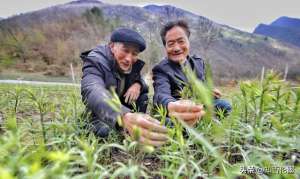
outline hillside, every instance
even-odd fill
[[[263,24],[258,25],[254,31],[254,33],[263,35],[271,37],[287,43],[289,43],[297,46],[300,47],[300,19],[293,18],[287,17],[280,17],[269,25]]]
[[[284,16],[279,18],[270,24],[273,26],[277,26],[284,27],[292,29],[299,31],[300,31],[300,19],[296,18],[286,17]]]
[[[143,7],[116,5],[112,5],[93,0],[88,1],[75,1],[65,4],[59,5],[20,15],[5,19],[0,22],[1,31],[0,32],[0,56],[2,73],[6,73],[6,69],[15,69],[28,72],[37,72],[52,76],[64,76],[69,75],[70,62],[72,63],[76,71],[80,76],[81,61],[79,57],[80,52],[91,48],[98,44],[103,44],[108,42],[110,32],[115,28],[121,26],[125,26],[133,28],[141,32],[146,39],[148,47],[141,57],[147,64],[145,71],[149,71],[154,64],[161,60],[164,55],[163,47],[159,35],[160,26],[170,20],[177,19],[185,19],[189,22],[192,33],[191,39],[192,53],[199,54],[211,63],[215,79],[217,80],[226,79],[237,79],[258,76],[263,66],[267,68],[273,68],[283,72],[287,63],[289,67],[289,78],[296,78],[299,74],[300,63],[298,59],[300,55],[299,48],[264,36],[252,34],[235,29],[228,26],[216,23],[206,18],[172,6],[164,6],[150,5]]]

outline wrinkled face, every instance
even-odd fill
[[[181,63],[184,62],[187,57],[189,53],[190,45],[189,40],[183,28],[176,26],[175,26],[167,32],[165,37],[166,45],[165,44],[166,51],[168,58],[169,59],[177,63]]]
[[[137,46],[133,44],[122,43],[118,43],[115,42],[111,43],[110,44],[110,48],[115,59],[119,67],[123,72],[127,72],[131,70],[133,64],[137,61],[139,52],[139,50]]]

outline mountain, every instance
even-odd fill
[[[287,17],[280,17],[269,25],[264,24],[260,24],[255,28],[254,32],[255,34],[259,34],[271,37],[287,43],[289,43],[297,46],[300,47],[300,19],[293,18]]]
[[[298,31],[300,31],[300,19],[294,18],[284,16],[279,18],[270,24],[272,25],[270,26],[277,26],[284,27],[297,30]]]
[[[211,64],[215,80],[249,78],[258,76],[261,71],[262,67],[275,69],[281,72],[283,72],[287,64],[289,67],[289,73],[288,77],[295,78],[300,75],[300,63],[299,59],[300,55],[300,48],[265,36],[248,33],[225,25],[214,22],[207,18],[170,5],[159,6],[157,5],[150,5],[143,7],[119,5],[113,5],[94,0],[80,0],[19,15],[5,19],[0,22],[0,44],[6,44],[0,48],[0,68],[4,73],[7,68],[11,68],[24,71],[44,73],[46,75],[68,75],[70,63],[72,63],[75,69],[80,73],[81,61],[79,57],[80,52],[92,48],[98,44],[104,44],[108,42],[111,31],[120,26],[126,26],[137,30],[144,36],[147,42],[147,50],[141,54],[141,57],[146,63],[145,73],[151,71],[151,67],[162,59],[165,54],[163,46],[160,39],[159,32],[162,25],[171,20],[180,19],[186,20],[191,28],[191,53],[200,55]]]
[[[160,6],[156,5],[148,5],[143,7],[145,9],[149,12],[162,17],[175,18],[179,17],[179,18],[184,16],[186,18],[196,20],[200,17],[201,19],[201,16],[197,16],[197,15],[185,10],[169,5]]]

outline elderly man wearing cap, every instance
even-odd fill
[[[167,129],[156,120],[145,114],[147,106],[148,97],[147,94],[149,89],[141,77],[141,71],[145,63],[138,59],[138,54],[146,49],[146,42],[140,34],[133,30],[125,28],[120,28],[113,31],[109,44],[102,46],[98,46],[92,50],[82,53],[81,56],[84,62],[82,70],[83,74],[81,82],[81,92],[83,100],[88,110],[91,111],[91,127],[96,136],[102,137],[106,137],[111,129],[124,130],[133,136],[135,128],[139,128],[141,132],[139,139],[141,143],[157,146],[164,144],[167,139]],[[116,111],[106,102],[112,99],[111,88],[115,90],[122,104],[120,111]],[[119,115],[123,123],[120,127],[117,121]],[[140,113],[133,113],[132,110],[136,107]]]

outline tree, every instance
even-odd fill
[[[101,9],[97,7],[94,7],[86,11],[83,15],[86,19],[88,23],[92,26],[93,30],[96,34],[100,34],[104,35],[105,34],[108,23],[105,19],[103,15],[103,13]]]
[[[27,62],[26,51],[26,44],[28,37],[28,35],[23,32],[20,31],[15,28],[14,31],[12,28],[8,27],[0,26],[0,28],[2,32],[3,39],[0,42],[0,47],[3,48],[7,48],[12,49],[12,51],[15,55],[17,57],[21,59],[22,59],[23,63],[25,63]]]
[[[199,17],[197,27],[197,38],[201,43],[201,48],[204,58],[207,58],[208,56],[207,54],[209,49],[214,42],[217,41],[217,40],[220,35],[220,28],[213,22],[207,19],[205,19],[201,17]]]

